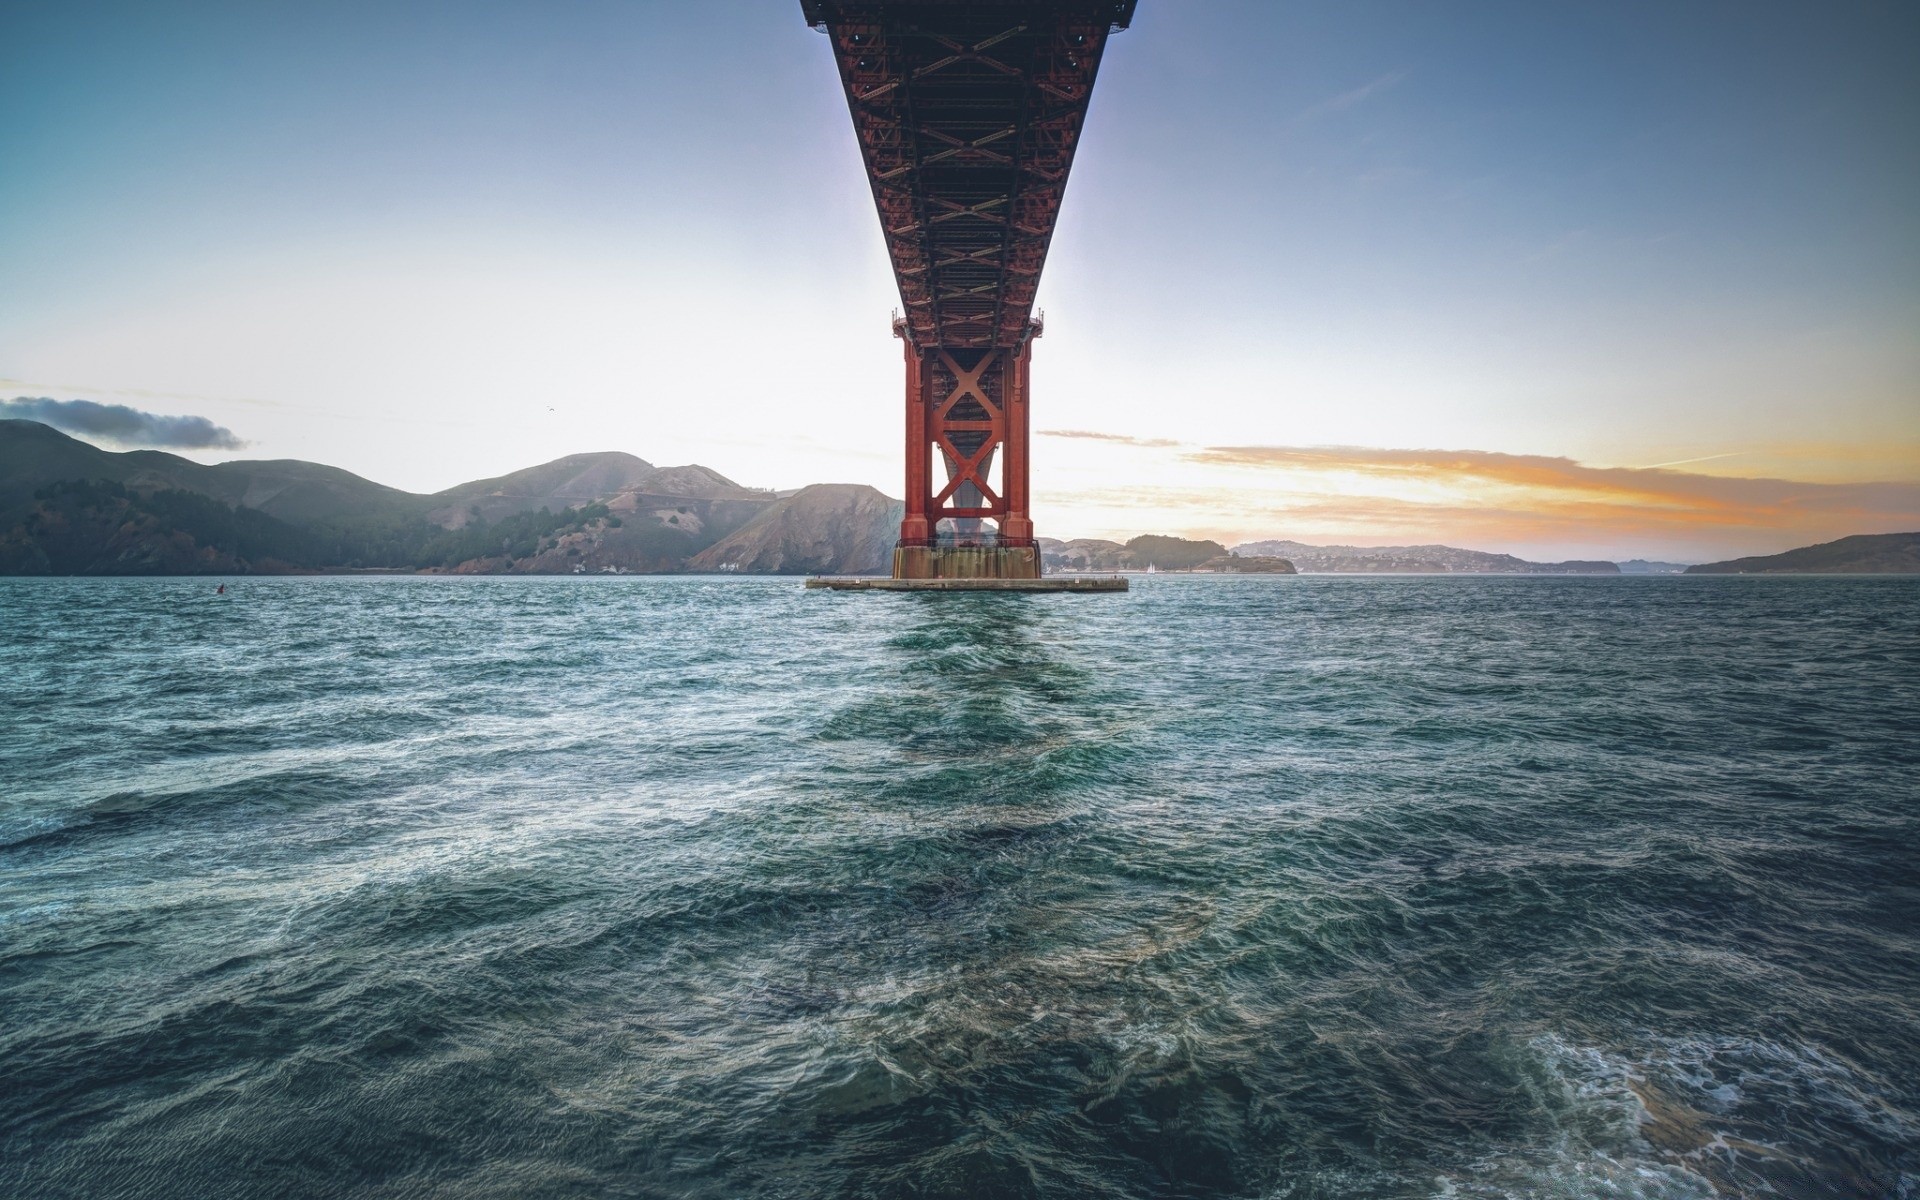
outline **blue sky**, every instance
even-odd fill
[[[1110,47],[1041,295],[1050,325],[1036,356],[1036,425],[1036,455],[1036,516],[1043,534],[1191,533],[1352,541],[1449,540],[1531,553],[1715,555],[1920,522],[1915,492],[1920,463],[1920,5],[1838,3],[1317,4],[1142,0],[1137,22]],[[896,300],[827,47],[790,0],[512,4],[26,4],[0,4],[0,396],[88,399],[210,418],[253,443],[244,455],[326,460],[395,485],[425,490],[585,449],[625,449],[657,462],[700,461],[754,485],[852,479],[898,493],[898,364],[886,317]],[[1593,472],[1653,467],[1624,509]],[[1558,476],[1512,464],[1564,461]],[[1700,498],[1739,494],[1738,513]]]

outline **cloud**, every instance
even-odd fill
[[[1170,439],[1146,439],[1123,435],[1081,430],[1041,430],[1039,435],[1059,438],[1093,440],[1146,448],[1168,448],[1183,445],[1179,441]]]
[[[1393,88],[1405,79],[1405,71],[1395,71],[1378,77],[1366,83],[1318,102],[1301,111],[1294,119],[1296,124],[1304,123],[1351,108],[1362,103],[1374,95]]]
[[[1471,450],[1386,449],[1365,447],[1189,446],[1151,478],[1124,486],[1065,491],[1049,500],[1078,529],[1110,534],[1168,531],[1232,541],[1279,537],[1378,545],[1439,542],[1550,559],[1647,556],[1699,561],[1773,552],[1852,534],[1920,530],[1920,482],[1809,482],[1769,477],[1709,475],[1659,468],[1589,466],[1568,458]]]
[[[1631,514],[1643,520],[1664,517],[1687,524],[1791,525],[1813,518],[1847,515],[1877,522],[1888,518],[1920,525],[1920,482],[1817,483],[1770,478],[1709,475],[1658,468],[1591,467],[1564,457],[1510,454],[1475,450],[1414,450],[1338,447],[1223,446],[1202,448],[1184,456],[1190,461],[1212,465],[1351,473],[1386,481],[1463,486],[1535,513]]]
[[[17,397],[11,400],[0,400],[0,419],[21,419],[37,421],[70,433],[94,437],[126,445],[182,449],[239,449],[248,445],[231,431],[201,416],[171,416],[155,414],[116,404],[102,404],[87,400],[57,400],[45,397]]]

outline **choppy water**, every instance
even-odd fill
[[[203,580],[0,581],[0,1195],[28,1197],[1427,1196],[1915,1196],[1920,1183],[1920,582],[1882,579],[1157,578],[1124,597],[824,595],[785,580],[243,579],[220,599]]]

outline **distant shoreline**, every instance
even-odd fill
[[[565,572],[463,572],[374,568],[364,569],[269,572],[210,572],[194,574],[99,573],[93,574],[28,574],[0,575],[0,581],[145,580],[422,579],[471,580],[727,580],[746,581],[801,580],[817,573],[673,572],[575,573]],[[1129,570],[1125,571],[1049,572],[1048,577],[1137,577],[1143,579],[1327,579],[1350,578],[1385,579],[1600,579],[1643,582],[1662,580],[1920,579],[1920,574],[1905,572],[1800,571],[1688,573],[1517,572],[1303,571],[1292,574],[1260,573]],[[857,576],[881,579],[885,575]]]

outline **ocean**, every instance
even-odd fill
[[[1635,1197],[1920,1196],[1920,580],[1890,578],[1160,577],[1115,596],[826,594],[780,578],[301,578],[179,579],[0,580],[0,1194],[9,1197]]]

